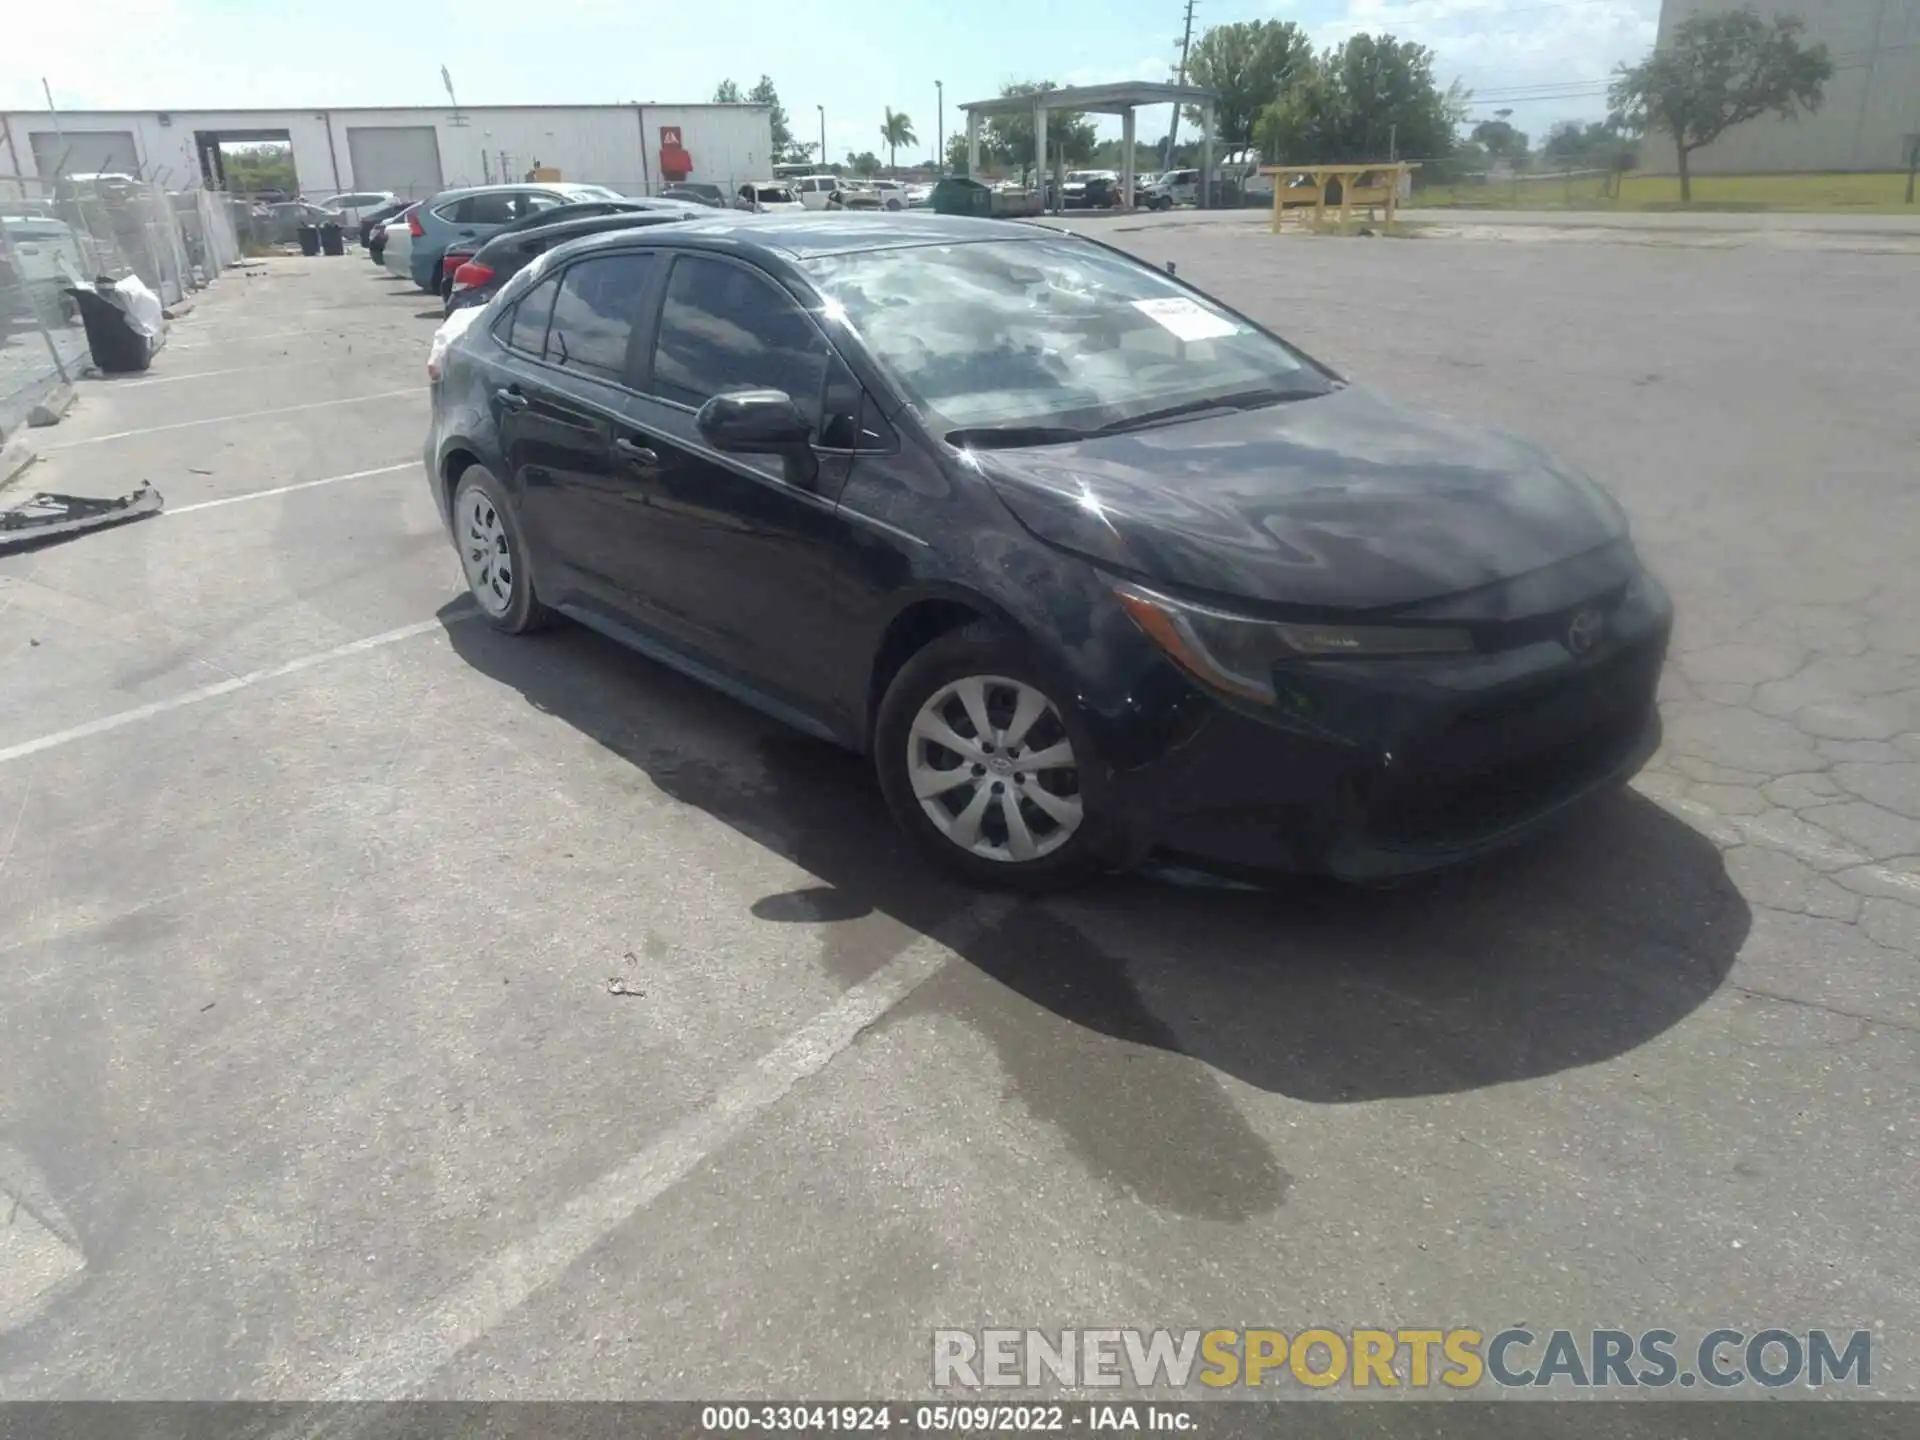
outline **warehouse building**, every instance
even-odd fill
[[[1787,122],[1769,115],[1736,127],[1692,155],[1690,167],[1697,174],[1905,170],[1908,137],[1920,133],[1920,0],[1715,0],[1663,0],[1657,41],[1663,45],[1680,23],[1696,15],[1748,7],[1769,19],[1778,14],[1795,14],[1806,22],[1805,43],[1825,43],[1834,67],[1818,112]],[[1642,169],[1656,173],[1673,173],[1675,157],[1656,134],[1641,146]]]
[[[557,170],[562,180],[604,185],[627,194],[651,194],[676,178],[733,187],[772,173],[771,112],[759,105],[635,105],[227,111],[14,112],[0,116],[0,172],[45,183],[61,175],[116,173],[154,181],[171,189],[224,188],[223,147],[276,143],[290,145],[301,192],[312,197],[354,191],[388,191],[418,199],[444,188],[524,179],[530,169]]]

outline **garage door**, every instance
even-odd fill
[[[96,174],[137,175],[138,162],[132,133],[124,131],[32,131],[29,138],[39,176],[49,179],[57,175]]]
[[[404,198],[423,199],[444,188],[436,133],[433,127],[348,127],[346,132],[355,190],[388,190]]]

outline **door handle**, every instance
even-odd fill
[[[495,399],[506,409],[517,411],[525,410],[529,405],[529,399],[515,387],[497,388],[494,392]]]
[[[657,467],[661,459],[655,450],[634,440],[622,437],[616,439],[614,443],[615,449],[627,460],[644,467]]]

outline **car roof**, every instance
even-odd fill
[[[545,241],[555,246],[571,238],[610,231],[620,231],[639,228],[656,228],[662,225],[686,223],[676,211],[657,209],[640,209],[558,221],[550,225],[503,233],[488,240],[482,249],[495,248],[505,249],[530,242]]]
[[[1059,238],[1066,232],[1014,221],[918,213],[881,216],[827,212],[754,215],[731,211],[688,219],[660,229],[659,241],[677,246],[734,252],[756,252],[791,260],[803,260],[821,256],[954,243]],[[620,243],[622,235],[612,234],[569,243],[568,254]]]
[[[478,186],[453,187],[436,193],[426,203],[439,202],[455,198],[463,198],[471,195],[501,192],[521,192],[536,191],[567,194],[600,187],[589,187],[584,182],[540,181],[520,181]]]

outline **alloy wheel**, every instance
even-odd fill
[[[975,856],[1007,864],[1039,860],[1066,845],[1079,830],[1084,816],[1077,762],[1068,732],[1054,703],[1030,684],[1000,676],[968,676],[943,685],[922,704],[909,730],[907,768],[912,791],[929,820],[951,842]]]
[[[466,576],[473,595],[488,615],[497,618],[505,614],[512,604],[516,570],[505,526],[494,502],[482,489],[476,487],[469,493],[463,515],[461,553]]]

